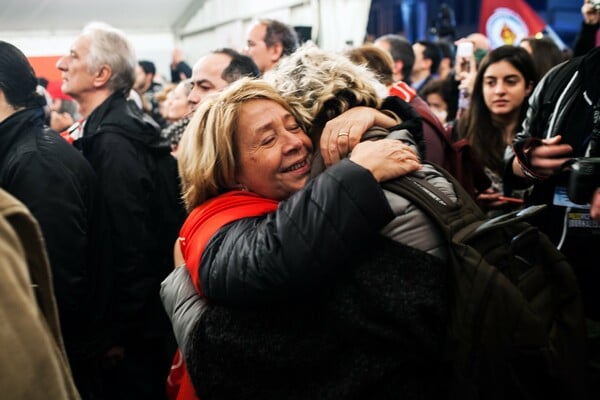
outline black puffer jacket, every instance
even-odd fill
[[[393,216],[381,189],[370,173],[347,159],[326,171],[285,202],[280,203],[277,212],[264,217],[243,219],[225,226],[210,240],[203,254],[200,269],[203,292],[208,299],[229,306],[213,305],[207,308],[193,330],[184,353],[190,374],[200,397],[204,399],[262,398],[279,399],[317,399],[390,398],[436,398],[444,389],[440,360],[448,306],[445,266],[439,259],[376,234]]]
[[[110,324],[117,343],[134,342],[139,338],[139,334],[152,335],[165,329],[165,324],[156,323],[164,316],[158,295],[160,282],[172,268],[172,246],[176,237],[162,238],[163,229],[161,225],[163,206],[159,199],[161,195],[156,179],[160,172],[157,161],[159,154],[171,158],[168,142],[161,143],[159,130],[152,122],[145,120],[139,109],[125,99],[121,93],[114,93],[89,115],[85,123],[83,137],[74,143],[83,153],[97,173],[104,210],[104,220],[108,225],[103,240],[103,262],[111,272],[113,284],[110,315]]]
[[[382,227],[394,217],[381,189],[369,171],[348,160],[344,160],[312,181],[304,188],[280,204],[276,212],[257,218],[246,218],[227,225],[216,233],[209,241],[203,253],[200,266],[200,278],[204,295],[217,303],[241,306],[259,304],[266,304],[291,297],[302,297],[319,292],[336,273],[351,260],[356,251],[364,249]]]
[[[95,251],[96,238],[94,229],[98,228],[96,181],[95,174],[87,161],[70,145],[55,132],[43,127],[44,114],[42,108],[30,108],[15,113],[0,124],[0,185],[26,205],[40,224],[47,247],[53,275],[55,291],[60,312],[61,324],[67,346],[70,352],[75,351],[76,342],[85,341],[85,333],[93,322],[101,319],[102,305],[98,293],[101,289],[103,280]]]

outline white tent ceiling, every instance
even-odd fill
[[[172,31],[186,22],[188,16],[192,16],[202,4],[204,0],[0,0],[0,31],[52,31],[79,30],[87,23],[91,21],[102,21],[127,31],[135,30],[154,31]]]

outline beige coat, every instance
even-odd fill
[[[37,223],[25,206],[5,191],[0,189],[0,350],[0,398],[5,399],[80,399],[79,395],[73,381],[65,353],[60,330],[57,308],[53,290],[51,273],[41,232]]]

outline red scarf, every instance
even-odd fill
[[[201,285],[199,275],[199,268],[201,256],[210,239],[220,228],[231,222],[244,218],[260,216],[276,210],[278,205],[277,201],[263,198],[245,191],[231,191],[210,200],[195,208],[187,218],[180,231],[179,243],[186,265],[197,290],[202,295]],[[167,392],[170,400],[193,400],[197,398],[188,373],[179,350],[175,356],[167,382]]]
[[[390,96],[395,96],[400,98],[409,104],[417,94],[415,89],[411,87],[403,81],[398,81],[390,87],[388,92]]]

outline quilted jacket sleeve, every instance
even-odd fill
[[[161,299],[166,312],[171,321],[176,340],[181,351],[187,350],[187,342],[196,323],[206,309],[207,303],[201,298],[193,284],[187,268],[181,266],[174,269],[161,284],[160,293]]]
[[[377,232],[394,217],[389,205],[379,185],[369,171],[348,160],[344,160],[327,170],[286,201],[281,203],[276,211],[263,217],[240,220],[225,226],[212,238],[204,252],[199,268],[203,292],[207,298],[223,304],[240,305],[249,305],[294,297],[306,296],[326,285],[328,279],[354,256],[367,247],[369,241],[377,237]]]

